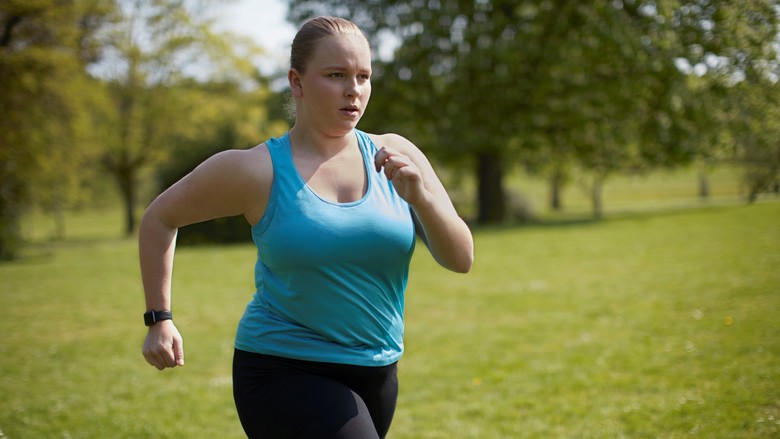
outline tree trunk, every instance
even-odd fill
[[[13,174],[13,170],[10,164],[0,163],[0,261],[5,260],[12,260],[17,256],[21,243],[20,221],[23,195],[23,186],[17,177]]]
[[[749,204],[753,204],[757,201],[760,190],[760,186],[756,183],[752,183],[750,186],[747,203]]]
[[[130,159],[128,154],[124,152],[119,154],[115,157],[110,155],[105,155],[102,161],[105,168],[115,179],[117,183],[123,203],[125,220],[125,235],[130,236],[134,233],[136,226],[135,212],[136,200],[136,176],[139,169],[143,166],[144,160],[140,158]]]
[[[603,218],[603,178],[599,177],[595,177],[591,189],[591,199],[592,213],[594,218],[599,219]]]
[[[64,241],[66,233],[65,215],[64,217],[65,207],[63,188],[63,182],[58,178],[51,182],[48,187],[51,198],[46,205],[46,213],[51,214],[54,226],[53,239],[59,241]]]
[[[105,167],[114,178],[117,183],[124,209],[125,225],[125,233],[128,237],[133,234],[135,229],[135,217],[134,213],[135,209],[135,179],[136,169],[132,164],[125,160],[116,161],[107,156],[103,161]]]
[[[63,203],[61,197],[60,191],[57,191],[54,196],[55,196],[52,207],[52,213],[55,225],[55,236],[57,240],[62,241],[66,238],[66,225],[65,220]]]
[[[550,180],[550,188],[549,186],[550,194],[550,207],[552,211],[559,212],[562,210],[562,200],[561,193],[565,179],[563,173],[558,170],[555,170]]]
[[[703,170],[699,172],[698,181],[698,193],[699,197],[702,201],[706,201],[709,197],[710,193],[710,189],[708,177],[706,172]]]
[[[135,187],[135,170],[131,166],[121,168],[115,175],[119,185],[124,207],[125,221],[125,235],[130,236],[134,233],[136,224],[135,217],[136,192]]]
[[[478,154],[477,161],[478,193],[478,215],[477,219],[478,223],[483,224],[497,223],[504,220],[506,213],[506,202],[503,184],[503,172],[501,160],[501,154],[498,152],[484,152]]]

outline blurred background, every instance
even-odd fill
[[[462,215],[477,224],[534,221],[548,213],[565,212],[570,187],[585,195],[590,215],[600,218],[605,208],[604,183],[622,176],[645,176],[659,171],[689,169],[691,197],[710,198],[712,173],[725,167],[738,173],[737,194],[750,203],[767,191],[777,194],[780,163],[778,2],[765,0],[727,1],[691,0],[582,2],[559,0],[510,1],[462,0],[283,1],[115,0],[27,1],[7,0],[0,9],[0,259],[13,258],[24,238],[23,216],[33,210],[51,217],[52,237],[62,239],[67,232],[63,211],[105,205],[121,206],[121,229],[128,235],[135,230],[138,212],[158,193],[210,155],[222,149],[250,147],[290,128],[283,108],[289,43],[300,23],[313,16],[327,14],[349,17],[363,28],[375,48],[374,95],[360,128],[369,132],[400,132],[420,146],[438,165]]]
[[[173,284],[176,321],[187,342],[187,366],[161,373],[144,363],[140,350],[146,332],[136,239],[137,220],[152,198],[208,157],[228,148],[249,148],[289,129],[286,75],[291,40],[303,20],[324,14],[348,17],[363,28],[374,48],[372,100],[359,128],[369,132],[398,132],[416,143],[433,162],[460,213],[473,227],[477,260],[467,277],[445,272],[421,246],[413,257],[405,310],[407,350],[399,368],[401,394],[390,438],[780,438],[780,226],[780,59],[780,1],[650,0],[392,0],[296,1],[274,0],[0,0],[0,438],[244,438],[232,401],[231,361],[235,326],[254,290],[252,275],[256,253],[244,218],[225,218],[181,229]]]

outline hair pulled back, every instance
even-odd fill
[[[357,34],[362,36],[368,41],[361,29],[356,25],[350,21],[342,18],[329,16],[324,16],[311,19],[304,23],[294,38],[291,46],[290,67],[302,74],[304,73],[308,63],[313,57],[315,52],[317,43],[326,38],[334,36],[353,34]]]

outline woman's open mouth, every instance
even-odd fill
[[[351,117],[357,117],[359,114],[359,110],[357,106],[351,105],[350,106],[344,107],[340,109],[341,112]]]

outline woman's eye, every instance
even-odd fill
[[[343,77],[343,74],[341,73],[332,73],[328,75],[328,76],[332,78],[339,78]]]

